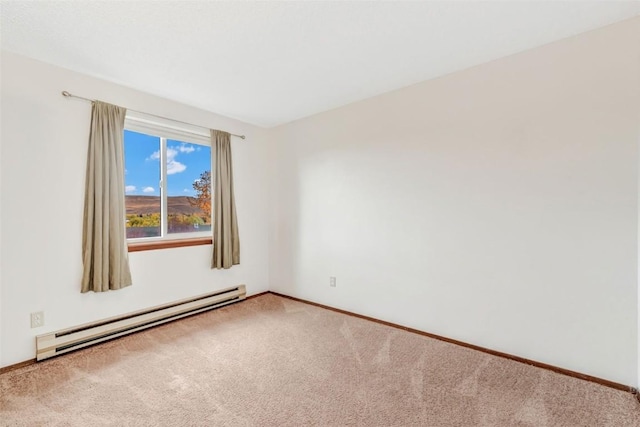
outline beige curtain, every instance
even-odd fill
[[[215,151],[215,157],[212,155],[213,189],[213,251],[212,268],[229,268],[240,263],[240,246],[233,187],[232,160],[230,138],[230,133],[216,130],[211,130],[212,147]]]
[[[83,274],[81,291],[84,293],[89,291],[100,292],[119,289],[131,285],[131,276],[129,266],[125,232],[124,159],[123,134],[126,109],[101,102],[95,101],[92,105],[92,112],[86,173],[83,236]]]

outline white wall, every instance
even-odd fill
[[[1,266],[2,299],[0,309],[0,367],[35,358],[35,335],[243,283],[247,285],[248,295],[268,290],[268,211],[265,130],[203,111],[6,52],[2,52],[1,106],[2,110],[2,156],[0,168],[2,217]],[[244,141],[233,138],[235,185],[241,240],[241,265],[225,271],[209,270],[211,246],[203,246],[131,253],[130,260],[134,285],[116,292],[81,294],[81,229],[86,150],[90,117],[90,104],[82,101],[64,99],[61,90],[143,111],[248,136]],[[45,311],[45,327],[30,330],[29,312]]]
[[[637,385],[638,150],[640,18],[611,26],[278,127],[270,135],[273,144],[270,289],[309,300],[630,385]],[[337,288],[329,288],[329,276],[337,276]]]
[[[3,296],[2,271],[3,271],[2,264],[2,254],[3,250],[2,239],[2,193],[3,195],[2,186],[2,143],[3,139],[1,136],[2,122],[3,124],[2,115],[2,104],[0,101],[0,366],[2,366],[2,340],[1,338],[4,334],[3,328],[2,313],[3,302],[2,294]],[[0,67],[0,82],[2,73]]]

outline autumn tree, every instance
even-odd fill
[[[208,222],[210,221],[211,215],[211,176],[210,171],[206,171],[201,174],[199,179],[195,181],[192,185],[196,193],[196,197],[189,202],[193,205],[191,206],[196,206],[202,210],[205,214]]]
[[[160,213],[153,213],[151,214],[128,214],[126,217],[126,227],[160,227]]]

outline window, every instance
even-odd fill
[[[125,123],[124,141],[125,177],[126,232],[128,241],[135,243],[202,237],[211,237],[211,152],[209,138],[204,133],[169,124],[153,121],[128,113]]]

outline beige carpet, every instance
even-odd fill
[[[308,425],[335,426],[640,426],[640,405],[631,394],[370,322],[268,294],[263,296],[0,375],[0,425],[5,426],[303,426]]]

